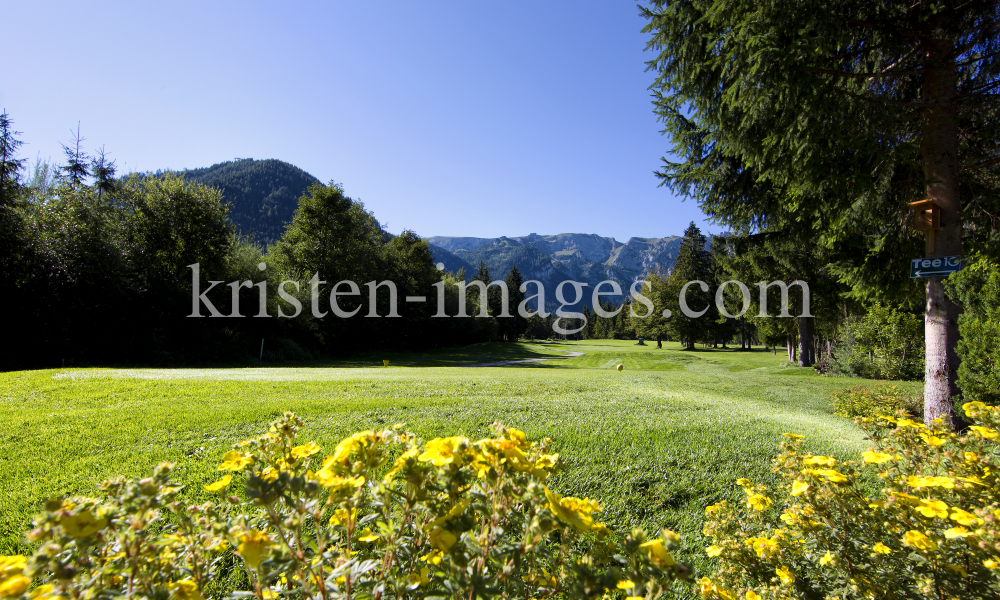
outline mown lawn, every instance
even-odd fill
[[[303,415],[308,423],[302,435],[330,449],[342,437],[354,431],[404,422],[424,438],[446,435],[486,436],[495,420],[522,429],[532,438],[550,436],[570,467],[550,483],[560,493],[597,498],[605,509],[602,519],[622,532],[636,525],[673,528],[684,534],[688,560],[703,554],[700,528],[704,506],[724,498],[738,500],[743,494],[733,483],[739,477],[774,483],[769,464],[782,431],[807,435],[807,450],[850,459],[865,447],[860,431],[851,422],[831,415],[829,392],[858,384],[857,380],[818,376],[811,370],[788,366],[781,353],[725,351],[681,352],[675,343],[661,350],[618,340],[560,344],[494,344],[422,355],[391,355],[388,369],[375,354],[343,363],[261,368],[189,369],[65,369],[0,373],[0,555],[27,551],[22,535],[43,499],[60,494],[94,494],[97,482],[115,475],[142,476],[161,460],[178,463],[176,475],[192,502],[206,500],[201,485],[215,480],[219,458],[235,442],[265,431],[268,422],[287,409]],[[585,352],[584,356],[496,368],[437,366],[560,354],[559,349]]]

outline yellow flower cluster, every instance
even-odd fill
[[[463,436],[438,437],[423,443],[402,427],[358,432],[340,441],[328,456],[318,444],[295,442],[302,420],[288,412],[264,434],[239,443],[223,455],[218,468],[223,477],[205,482],[194,491],[220,501],[195,505],[178,500],[179,487],[170,481],[171,464],[160,465],[151,477],[134,480],[119,478],[102,483],[105,500],[78,498],[49,501],[28,536],[40,546],[34,557],[0,557],[0,599],[55,600],[120,597],[204,600],[207,589],[220,590],[220,566],[235,561],[244,569],[250,593],[259,600],[362,597],[391,597],[460,596],[541,598],[564,597],[600,598],[609,590],[625,590],[634,598],[658,596],[689,570],[672,556],[680,537],[666,530],[655,538],[638,529],[620,540],[593,516],[602,510],[596,500],[559,495],[545,484],[548,476],[562,466],[549,440],[530,441],[523,431],[496,425],[496,436],[474,442]]]
[[[974,423],[964,432],[953,431],[940,420],[922,424],[910,418],[886,416],[858,420],[874,445],[861,454],[861,460],[843,462],[833,457],[801,453],[802,436],[787,434],[774,466],[785,482],[779,494],[765,495],[763,487],[741,478],[736,482],[748,495],[745,509],[722,502],[706,509],[705,533],[711,541],[704,551],[716,562],[716,573],[702,580],[698,591],[706,598],[799,597],[794,583],[805,576],[811,588],[838,598],[846,590],[851,597],[993,598],[1000,580],[1000,409],[973,401],[962,408]],[[863,481],[882,481],[880,498],[868,498]],[[771,512],[772,502],[781,510]]]

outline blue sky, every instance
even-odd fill
[[[632,1],[382,2],[50,2],[36,0],[6,5],[0,36],[10,50],[0,85],[0,102],[23,133],[22,157],[62,159],[59,143],[68,143],[78,120],[88,150],[104,145],[122,171],[203,167],[236,157],[278,158],[299,166],[324,181],[337,180],[395,234],[409,228],[421,235],[486,236],[591,232],[620,239],[677,235],[692,220],[714,233],[694,201],[675,197],[652,175],[670,146],[651,110],[642,17]]]

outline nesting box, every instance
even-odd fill
[[[941,207],[931,199],[925,199],[919,201],[908,203],[912,210],[912,218],[913,228],[917,231],[928,232],[940,229],[940,221]]]

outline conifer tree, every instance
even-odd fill
[[[684,234],[678,252],[678,256],[671,273],[671,289],[668,293],[680,299],[681,290],[687,285],[684,298],[690,310],[697,313],[707,308],[710,312],[714,299],[709,292],[701,289],[698,281],[708,283],[712,278],[710,253],[706,248],[706,238],[692,220]],[[671,329],[682,342],[686,350],[694,350],[696,342],[703,341],[711,336],[714,324],[712,319],[707,317],[708,313],[700,317],[688,317],[680,310],[672,310]]]
[[[525,294],[520,288],[523,283],[523,278],[515,264],[511,268],[505,280],[507,286],[509,297],[509,312],[512,316],[502,320],[508,321],[506,327],[507,341],[516,342],[518,338],[526,330],[526,322],[517,309],[521,302],[524,300]]]
[[[906,264],[913,257],[963,254],[963,237],[983,251],[996,252],[996,228],[974,218],[996,213],[1000,153],[995,142],[1000,136],[1000,7],[995,0],[953,2],[780,0],[762,3],[751,0],[705,0],[689,2],[654,0],[644,11],[652,37],[648,47],[658,53],[648,66],[657,73],[655,107],[681,159],[667,162],[659,176],[675,190],[695,196],[708,214],[741,233],[785,232],[801,242],[838,250],[835,272],[858,299],[889,287],[908,287]],[[926,279],[926,339],[925,418],[950,417],[957,376],[958,307],[945,296],[940,278]],[[941,207],[941,228],[922,253],[920,236],[909,227],[907,202],[930,197]]]
[[[71,184],[77,187],[82,186],[86,177],[90,176],[90,157],[81,148],[81,143],[87,138],[81,138],[79,134],[79,122],[78,127],[74,134],[71,130],[72,139],[70,147],[64,144],[62,146],[66,159],[66,164],[60,168],[63,173],[63,178]]]

